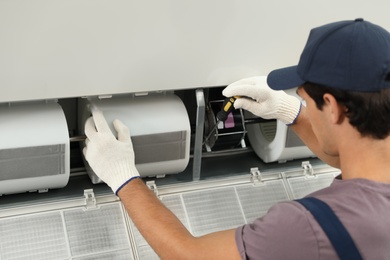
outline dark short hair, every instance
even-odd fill
[[[350,124],[358,130],[362,136],[369,136],[376,139],[385,139],[390,133],[390,88],[384,89],[378,92],[359,92],[347,91],[311,83],[307,83],[302,86],[305,91],[315,102],[318,109],[322,110],[324,103],[323,95],[327,93],[331,94],[341,104],[345,105],[346,109],[346,115],[349,120]]]

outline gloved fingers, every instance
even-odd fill
[[[92,139],[97,132],[95,125],[95,123],[92,117],[91,117],[87,119],[85,123],[85,127],[84,131],[87,137],[87,138]]]
[[[85,142],[85,146],[88,146],[90,142],[90,139],[88,138],[86,138],[84,142]]]
[[[86,145],[83,149],[83,154],[85,159],[87,160],[87,147]]]
[[[130,132],[128,127],[119,120],[117,119],[116,118],[113,122],[114,127],[118,134],[118,140],[122,142],[131,142],[130,136]]]
[[[228,85],[222,92],[222,93],[225,97],[240,96],[250,97],[251,98],[256,99],[258,95],[259,95],[257,90],[255,89],[253,85]]]
[[[264,105],[264,103],[259,103],[253,100],[246,98],[240,98],[235,101],[234,106],[236,109],[241,108],[248,111],[257,116],[267,119],[269,119],[268,112],[269,114],[269,112]]]
[[[92,110],[93,119],[96,127],[97,132],[106,133],[111,133],[111,131],[105,118],[102,111],[98,110],[99,109],[96,109]]]
[[[91,148],[87,146],[86,145],[83,149],[83,152],[82,150],[85,160],[88,161],[90,164],[90,154],[91,154],[90,150]]]
[[[85,142],[85,145],[82,152],[83,152],[85,158],[87,158],[87,154],[91,145],[91,142],[89,138],[86,138],[84,142]]]
[[[253,108],[257,106],[259,104],[255,101],[247,98],[239,98],[234,102],[234,106],[236,110],[237,109],[241,108],[248,111],[252,112]]]
[[[253,99],[258,100],[269,90],[270,90],[266,82],[266,78],[264,77],[253,77],[255,78],[250,78],[241,80],[237,82],[233,83],[229,85],[223,90],[222,94],[227,97],[236,96],[244,96],[249,97]]]

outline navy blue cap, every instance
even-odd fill
[[[305,47],[301,55],[298,65],[272,71],[268,76],[267,83],[272,89],[279,90],[287,89],[296,87],[308,82],[349,91],[366,92],[374,92],[390,87],[390,80],[388,75],[390,72],[390,33],[381,27],[359,18],[351,21],[342,21],[328,24],[312,29]]]

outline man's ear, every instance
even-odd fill
[[[345,118],[345,114],[346,108],[345,106],[338,103],[334,96],[326,92],[323,96],[324,104],[324,109],[326,109],[329,114],[328,115],[332,123],[337,124],[341,123]]]

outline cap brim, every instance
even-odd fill
[[[297,87],[303,85],[306,81],[300,78],[298,74],[297,73],[297,66],[290,66],[292,67],[288,67],[280,69],[275,70],[270,72],[267,78],[267,83],[269,87],[275,90],[283,90]]]

